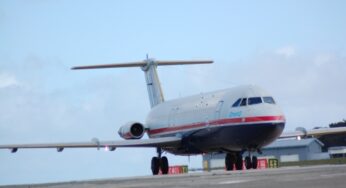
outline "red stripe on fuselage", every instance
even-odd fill
[[[217,120],[213,120],[209,122],[203,122],[195,123],[191,124],[181,125],[170,127],[161,128],[157,129],[149,130],[149,135],[155,134],[159,134],[167,132],[172,132],[189,129],[204,127],[207,125],[214,126],[219,126],[227,124],[232,125],[230,124],[247,123],[255,122],[258,123],[272,121],[285,121],[285,117],[283,116],[255,116],[257,117],[253,117],[233,118],[221,119]]]

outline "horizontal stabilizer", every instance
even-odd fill
[[[167,61],[163,61],[152,59],[150,59],[147,57],[148,58],[142,61],[114,64],[90,65],[72,67],[73,70],[86,69],[95,69],[112,68],[135,67],[139,67],[145,73],[145,77],[149,96],[150,104],[152,108],[157,105],[163,102],[164,98],[161,86],[159,80],[157,72],[157,66],[178,65],[184,65],[205,64],[209,64],[214,62],[211,60],[189,60]]]
[[[180,61],[154,61],[158,64],[157,65],[165,66],[163,65],[181,65],[198,64],[210,64],[214,62],[211,60],[195,60],[191,61],[187,60],[182,60]]]
[[[214,62],[211,60],[192,60],[172,61],[161,61],[149,60],[151,59],[140,62],[133,62],[117,64],[106,64],[96,65],[80,66],[72,67],[73,70],[86,69],[95,69],[110,68],[114,68],[133,67],[143,67],[147,66],[150,62],[152,62],[157,65],[161,66],[172,65],[180,65],[199,64],[209,64]]]
[[[73,70],[84,69],[93,69],[110,68],[114,68],[131,67],[141,67],[146,65],[148,63],[144,62],[132,62],[130,63],[113,64],[108,64],[94,65],[84,66],[80,66],[72,67]]]

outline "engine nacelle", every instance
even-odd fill
[[[130,122],[120,127],[118,133],[122,138],[127,139],[138,139],[142,138],[146,130],[142,123],[136,122]]]

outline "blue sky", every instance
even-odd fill
[[[346,24],[345,1],[269,1],[110,1],[34,1],[0,0],[0,144],[17,143],[87,141],[95,137],[104,140],[120,139],[117,133],[119,127],[129,121],[135,120],[143,122],[150,109],[143,74],[139,69],[125,69],[82,71],[71,71],[70,67],[77,65],[123,62],[142,60],[147,53],[152,57],[163,60],[180,59],[197,59],[206,58],[215,60],[214,65],[165,67],[159,68],[159,74],[166,99],[172,99],[182,96],[231,87],[243,84],[258,84],[272,93],[282,107],[287,117],[286,130],[293,130],[299,126],[310,128],[322,126],[345,119],[346,105],[346,74]],[[154,149],[119,149],[114,152],[108,152],[93,150],[66,150],[61,153],[51,150],[21,150],[15,154],[11,154],[7,151],[0,151],[0,184],[32,183],[144,175],[150,175],[150,159],[155,154]],[[193,167],[201,167],[201,157],[186,158],[169,155],[170,164],[188,164]]]

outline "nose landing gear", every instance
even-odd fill
[[[250,168],[257,169],[257,163],[258,161],[256,156],[251,156],[253,157],[247,156],[245,158],[245,165],[246,169],[252,169]]]
[[[225,159],[225,163],[226,169],[227,171],[236,170],[242,170],[243,168],[242,156],[240,152],[236,152],[234,153],[227,153]]]
[[[243,169],[243,165],[242,154],[241,152],[229,152],[231,153],[227,153],[225,159],[225,166],[227,171],[236,170],[241,170]],[[249,151],[249,155],[244,158],[245,168],[248,169],[257,169],[258,164],[258,160],[256,156],[252,155],[250,149]],[[258,150],[259,152],[261,151],[259,150]]]

